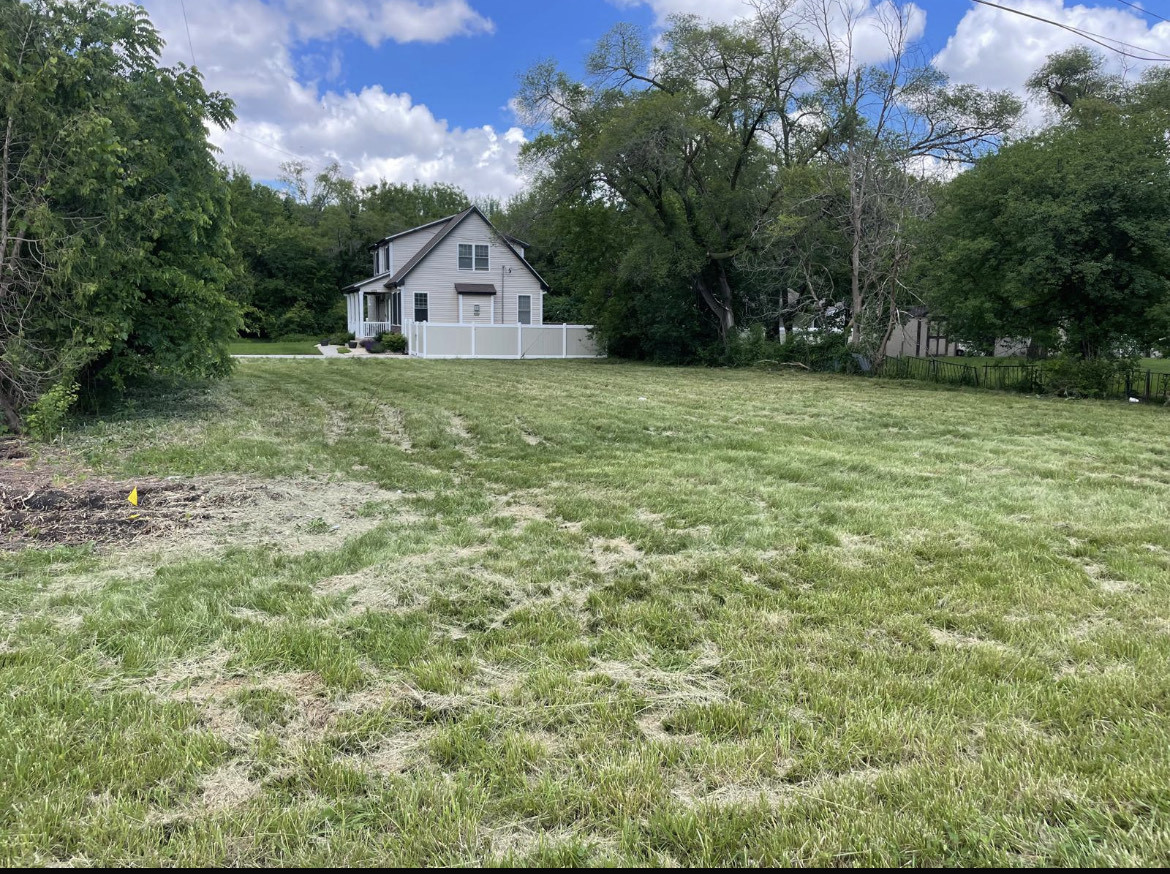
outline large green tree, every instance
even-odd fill
[[[706,312],[721,337],[735,329],[742,306],[734,260],[752,247],[758,229],[775,215],[784,188],[781,169],[811,161],[825,144],[825,132],[813,124],[802,95],[815,61],[788,12],[789,2],[761,5],[754,16],[730,25],[704,24],[694,16],[678,16],[653,47],[634,28],[622,24],[605,37],[588,60],[589,82],[577,82],[548,64],[532,69],[525,80],[519,102],[533,117],[547,121],[549,130],[526,147],[525,158],[541,172],[554,197],[620,205],[635,225],[626,245],[613,252],[630,284],[660,296],[658,314],[664,321]]]
[[[1165,344],[1170,336],[1170,147],[1164,74],[1152,73],[1136,88],[1118,92],[1115,82],[1091,68],[1092,54],[1076,51],[1052,58],[1031,82],[1050,97],[1063,113],[1061,123],[986,157],[947,186],[934,227],[939,250],[929,271],[933,302],[947,315],[955,335],[986,345],[993,337],[1031,337],[1035,343],[1088,358]]]
[[[206,125],[227,125],[232,119],[230,100],[207,92],[194,69],[159,67],[160,37],[141,8],[109,5],[98,0],[0,0],[0,307],[0,410],[8,427],[16,429],[44,393],[57,387],[53,401],[59,405],[79,383],[83,391],[117,388],[147,373],[217,376],[230,369],[225,344],[239,326],[239,308],[228,292],[236,266],[228,235],[230,219],[227,188],[207,139]]]

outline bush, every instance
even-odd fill
[[[365,347],[370,354],[381,354],[387,351],[385,345],[378,341],[371,341],[370,344]]]
[[[299,301],[276,320],[274,333],[281,337],[292,335],[314,335],[318,328],[317,318],[302,301]]]
[[[25,426],[30,437],[37,440],[48,441],[61,431],[64,426],[68,412],[77,400],[79,387],[76,383],[58,383],[43,394],[30,408],[25,418]]]
[[[381,334],[380,341],[385,347],[387,351],[400,354],[406,352],[408,344],[406,336],[404,334],[396,332],[389,332]]]
[[[845,335],[834,333],[811,339],[806,335],[797,335],[786,343],[766,338],[762,325],[756,325],[749,329],[733,334],[726,344],[715,344],[704,349],[703,360],[707,365],[738,367],[759,366],[763,367],[796,364],[802,365],[810,370],[836,372],[859,370],[859,365],[848,347]]]
[[[1106,358],[1084,359],[1072,356],[1062,356],[1045,361],[1042,366],[1044,389],[1046,393],[1067,397],[1096,398],[1120,394],[1125,390],[1127,376],[1132,377],[1137,371],[1137,360],[1127,358]]]

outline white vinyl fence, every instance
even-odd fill
[[[590,334],[590,326],[580,325],[465,324],[424,322],[411,322],[404,327],[410,356],[426,358],[485,358],[508,359],[531,358],[604,358]]]

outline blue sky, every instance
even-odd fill
[[[723,21],[744,13],[743,0],[260,0],[186,0],[186,22],[179,0],[141,0],[168,41],[164,61],[190,63],[192,56],[212,87],[228,92],[237,100],[239,120],[233,130],[212,134],[226,161],[242,166],[259,179],[274,179],[281,162],[296,156],[315,168],[333,159],[360,181],[449,181],[475,194],[509,196],[525,184],[514,159],[521,144],[530,135],[508,107],[520,74],[535,62],[551,57],[571,72],[580,72],[583,58],[598,38],[617,21],[632,21],[653,35],[671,12],[698,10]],[[1078,42],[1073,34],[965,0],[916,0],[922,48],[952,78],[990,87],[1020,89],[1024,79],[1049,53]],[[1170,24],[1113,0],[995,0],[1004,5],[1170,54]],[[894,0],[844,0],[865,11]],[[1170,2],[1147,0],[1150,11],[1170,17]]]

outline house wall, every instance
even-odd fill
[[[497,324],[515,324],[518,319],[518,296],[524,293],[531,296],[532,325],[543,325],[543,294],[539,282],[517,256],[513,254],[480,216],[473,212],[415,268],[403,283],[405,318],[413,315],[413,294],[424,292],[429,294],[429,320],[433,322],[459,322],[458,297],[453,286],[457,282],[491,283],[497,288],[495,319]],[[460,243],[489,244],[489,267],[487,271],[458,269],[458,247]],[[481,296],[465,296],[464,310],[466,319],[474,302],[479,301],[484,312],[491,312],[488,298]],[[399,249],[400,240],[395,240],[395,264],[397,269],[406,262]],[[429,229],[422,233],[428,240],[438,229]],[[412,233],[407,239],[420,236]]]
[[[901,324],[894,329],[885,347],[885,355],[892,357],[913,356],[917,357],[940,356],[957,356],[957,345],[946,338],[936,336],[943,333],[942,325],[924,317],[912,317],[905,324]]]

